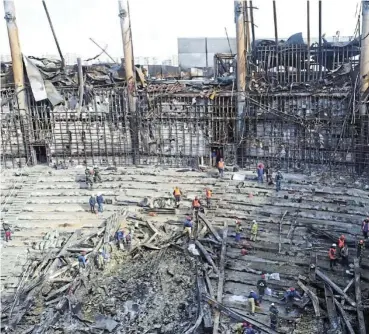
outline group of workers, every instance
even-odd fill
[[[175,201],[177,209],[181,200],[182,192],[178,186],[177,185],[174,189],[173,194]],[[206,205],[208,209],[211,207],[211,199],[213,194],[211,189],[210,188],[206,188],[205,191]],[[197,195],[192,202],[192,209],[197,212],[201,209],[202,205],[202,204]]]
[[[98,208],[98,212],[101,213],[103,212],[103,207],[104,199],[101,193],[98,193],[96,197],[93,195],[91,195],[89,200],[90,210],[91,213],[96,214],[96,210],[95,208],[97,203]]]
[[[257,166],[257,176],[259,184],[264,182],[264,173],[266,176],[266,180],[268,184],[269,185],[273,185],[272,169],[269,166],[265,167],[263,163],[259,163]],[[274,178],[276,186],[276,190],[278,193],[281,189],[281,183],[283,179],[283,175],[282,175],[281,171],[278,170]]]
[[[253,220],[252,222],[250,234],[250,239],[251,241],[255,241],[257,240],[258,228],[258,224],[256,220]],[[237,220],[236,222],[235,233],[235,240],[236,242],[240,242],[241,238],[241,233],[243,230],[243,228],[241,224],[241,221]]]
[[[85,171],[85,175],[86,179],[85,178],[86,183],[89,188],[92,188],[93,184],[93,183],[102,182],[100,171],[99,167],[95,166],[92,168],[86,167]]]
[[[342,266],[347,267],[349,266],[349,260],[348,256],[349,254],[348,247],[345,236],[341,235],[338,240],[337,243],[333,243],[328,251],[328,255],[330,263],[330,269],[333,270],[336,265],[338,260],[342,260],[341,261]],[[365,241],[362,239],[357,242],[356,249],[356,256],[359,261],[359,265],[361,265],[362,258],[365,247]],[[365,224],[368,225],[368,219],[363,221],[362,227],[364,238],[365,236]]]
[[[266,275],[262,274],[260,279],[256,283],[258,293],[252,290],[250,292],[248,296],[248,301],[251,314],[254,315],[257,307],[259,307],[268,288],[268,284],[266,279]],[[302,298],[299,292],[295,288],[291,287],[285,291],[282,299],[279,301],[286,305],[292,304],[295,299],[300,299]],[[278,317],[279,311],[275,304],[271,303],[269,310],[270,321],[270,325],[273,330],[276,330],[278,325]]]

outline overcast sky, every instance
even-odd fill
[[[161,58],[177,54],[177,37],[225,37],[225,26],[230,37],[235,35],[233,0],[130,0],[130,8],[135,56],[156,56]],[[95,56],[100,50],[89,40],[90,36],[102,45],[108,44],[107,51],[115,57],[121,57],[123,53],[118,14],[118,0],[46,0],[48,7],[63,53],[75,53],[83,58]],[[45,54],[57,54],[57,52],[42,4],[42,0],[15,0],[17,22],[19,30],[21,47],[24,54],[38,56]],[[341,36],[348,36],[353,34],[357,20],[355,16],[358,0],[323,0],[323,32],[332,37],[339,30]],[[278,28],[280,37],[287,37],[294,33],[302,31],[306,37],[306,0],[277,0]],[[260,9],[255,11],[256,37],[274,37],[272,0],[254,0],[252,4]],[[318,36],[318,0],[311,0],[311,36]],[[10,54],[5,19],[0,27],[0,54]],[[0,17],[4,19],[4,8],[1,4]]]

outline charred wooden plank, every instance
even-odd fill
[[[203,221],[209,230],[219,242],[222,242],[222,238],[221,238],[216,230],[213,226],[206,218],[202,213],[198,213],[198,217]]]
[[[355,333],[350,322],[346,313],[341,304],[335,299],[334,298],[334,302],[342,317],[349,333],[351,334],[355,334]]]
[[[313,304],[314,309],[316,317],[320,317],[320,310],[318,297],[306,286],[305,286],[299,279],[298,284],[302,289],[310,298]]]
[[[360,274],[361,276],[360,270],[359,259],[355,258],[354,261],[355,281],[355,293],[356,301],[357,313],[359,325],[359,333],[362,334],[366,334],[366,330],[364,317],[362,305],[362,296],[360,282]]]
[[[225,274],[224,270],[225,268],[226,250],[227,240],[228,230],[228,226],[226,222],[224,223],[223,234],[223,240],[222,244],[221,251],[219,266],[219,276],[217,294],[217,301],[221,303],[222,301],[223,294],[224,280]],[[216,311],[215,313],[214,322],[213,334],[218,334],[220,316],[220,312]]]
[[[330,323],[330,329],[336,331],[340,328],[337,314],[335,306],[333,292],[331,286],[326,283],[324,286],[326,304],[328,316]]]
[[[218,274],[219,274],[219,271],[214,262],[207,251],[203,246],[197,239],[195,242],[195,244],[199,250],[205,258],[208,263],[213,267],[215,273]]]

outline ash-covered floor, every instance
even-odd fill
[[[210,168],[203,171],[155,167],[106,169],[101,172],[103,183],[94,185],[94,190],[84,189],[84,167],[65,170],[53,170],[46,167],[38,167],[29,171],[32,184],[22,185],[12,171],[5,171],[1,182],[3,196],[10,205],[8,211],[3,212],[3,219],[12,225],[14,239],[8,243],[2,242],[2,292],[10,297],[2,300],[2,327],[14,327],[16,333],[101,333],[105,332],[128,333],[171,333],[212,332],[215,325],[218,333],[235,333],[239,323],[248,319],[260,333],[270,332],[269,308],[272,302],[278,307],[280,319],[278,329],[281,333],[350,332],[349,322],[354,333],[360,333],[358,313],[368,316],[369,271],[368,249],[364,254],[360,271],[360,281],[349,284],[355,276],[352,268],[344,268],[339,264],[334,272],[329,269],[328,248],[341,234],[345,234],[349,249],[349,261],[352,266],[356,253],[356,244],[361,237],[361,222],[369,213],[369,198],[368,183],[325,175],[284,174],[281,192],[276,193],[275,187],[256,183],[256,173],[252,171],[226,172],[224,179],[219,179],[216,170]],[[191,201],[196,195],[204,200],[206,187],[213,190],[211,208],[205,210],[206,225],[200,218],[197,241],[202,245],[215,267],[201,254],[195,257],[188,249],[189,241],[181,236],[184,218],[191,213]],[[267,280],[273,295],[264,297],[261,307],[251,317],[247,297],[251,290],[256,291],[256,283],[262,274],[279,274],[279,279]],[[133,231],[132,245],[124,251],[119,250],[111,239],[114,234],[113,223]],[[94,215],[88,212],[88,196],[99,192],[113,204],[106,204],[104,214]],[[293,304],[289,312],[280,300],[285,290],[293,286],[308,299]],[[93,254],[103,246],[111,258],[103,272],[93,266]],[[80,272],[76,268],[76,257],[83,248],[92,257],[87,269]],[[179,209],[173,210],[172,193],[176,185],[184,192]],[[336,284],[345,296],[334,288],[332,299],[330,289],[316,273],[316,269]],[[250,241],[250,230],[253,219],[259,223],[257,242]],[[235,242],[235,220],[240,220],[243,227],[241,242]],[[360,287],[362,300],[358,308],[355,292],[356,284]],[[57,267],[55,259],[58,255],[66,260],[63,267]],[[145,199],[155,207],[150,209],[138,206]],[[314,296],[318,299],[319,317],[311,301]],[[45,235],[50,229],[59,231],[57,236]],[[218,326],[216,310],[223,306]],[[17,254],[17,265],[8,260]],[[209,302],[203,295],[222,303]],[[247,254],[242,255],[241,248],[247,249]],[[116,212],[114,219],[108,217]],[[227,310],[235,311],[231,316]]]

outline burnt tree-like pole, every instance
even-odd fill
[[[51,18],[48,11],[45,0],[42,0],[43,6],[49,23],[54,39],[55,42],[58,50],[59,55],[61,59],[61,69],[64,69],[65,65],[65,60],[62,53],[57,37],[52,23]]]
[[[135,71],[132,58],[133,52],[132,35],[131,30],[131,26],[128,9],[128,0],[119,0],[119,13],[122,37],[124,56],[125,73],[127,86],[128,110],[129,117],[130,123],[130,131],[132,150],[132,160],[133,164],[138,164],[139,162],[138,154],[139,150],[139,131],[137,119],[137,112],[136,107],[137,95],[135,77]]]

